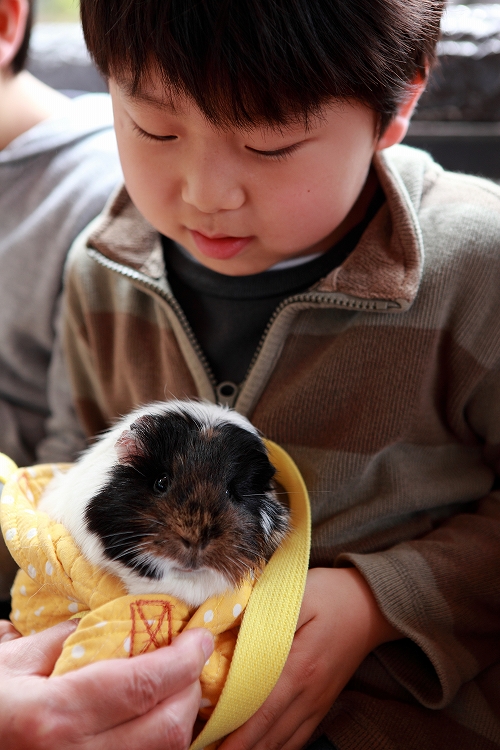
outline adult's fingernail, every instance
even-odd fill
[[[206,661],[207,661],[213,652],[214,648],[214,640],[213,636],[209,631],[205,630],[203,635],[202,642],[202,647]]]

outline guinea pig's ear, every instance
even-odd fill
[[[142,425],[141,421],[147,418],[140,418],[130,425],[129,429],[124,430],[115,444],[115,447],[120,464],[134,463],[135,459],[145,456],[145,448],[141,440],[140,435]]]

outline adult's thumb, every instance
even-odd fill
[[[64,642],[76,628],[78,623],[70,620],[62,623],[36,634],[19,638],[0,644],[0,663],[13,674],[48,676],[52,673],[55,663],[61,652]]]

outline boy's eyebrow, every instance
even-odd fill
[[[135,87],[131,81],[125,80],[120,80],[116,82],[125,97],[133,101],[143,102],[163,110],[167,109],[173,114],[179,114],[179,108],[174,106],[172,99],[159,96],[157,96],[139,87]]]

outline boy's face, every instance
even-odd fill
[[[322,117],[312,120],[307,131],[303,124],[294,124],[280,130],[262,127],[234,131],[215,129],[189,99],[174,100],[175,109],[163,98],[161,84],[153,78],[150,85],[133,98],[114,79],[110,81],[118,143],[127,188],[137,208],[157,230],[181,244],[206,267],[227,275],[246,275],[260,272],[281,261],[301,255],[325,251],[337,239],[336,232],[355,204],[364,186],[376,146],[376,114],[360,103],[334,103],[323,110]]]

